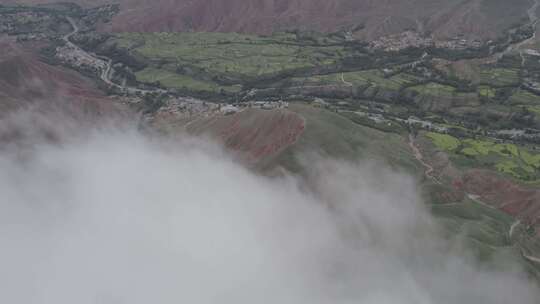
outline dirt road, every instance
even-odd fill
[[[423,155],[419,149],[416,145],[414,141],[414,136],[411,134],[409,134],[409,145],[415,157],[426,169],[424,172],[425,176],[432,180],[437,184],[441,184],[441,182],[433,175],[434,171],[434,169],[431,165],[424,161]]]

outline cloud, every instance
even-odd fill
[[[520,271],[485,270],[440,238],[437,225],[423,207],[411,178],[374,164],[354,164],[322,159],[312,164],[308,180],[310,187],[300,187],[303,182],[293,177],[266,178],[249,171],[237,164],[222,151],[208,143],[186,138],[175,143],[142,134],[133,127],[104,127],[73,131],[71,123],[54,143],[41,139],[31,144],[0,150],[0,303],[196,303],[200,304],[215,303],[366,303],[440,304],[453,303],[539,303],[539,291]],[[23,132],[30,143],[33,132]]]

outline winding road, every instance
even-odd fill
[[[133,87],[129,87],[124,85],[120,85],[113,82],[110,78],[113,70],[112,65],[112,59],[108,58],[105,60],[100,58],[93,54],[87,52],[81,48],[70,41],[71,37],[79,32],[79,28],[74,20],[70,17],[66,17],[67,21],[69,22],[73,29],[73,31],[66,35],[62,38],[66,43],[69,47],[77,51],[80,55],[85,57],[91,61],[99,62],[98,66],[106,67],[101,69],[101,73],[99,76],[101,80],[111,87],[116,88],[128,94],[136,94],[161,93],[167,93],[167,90],[160,89],[150,90],[145,90]]]
[[[353,87],[353,84],[345,80],[344,73],[341,73],[341,80],[344,84],[348,86]]]
[[[416,145],[414,140],[414,136],[411,134],[409,134],[409,145],[412,150],[415,157],[426,169],[424,172],[425,176],[432,180],[437,184],[441,184],[441,183],[433,174],[435,170],[434,169],[429,163],[425,162],[422,154],[420,150]]]
[[[511,226],[508,235],[509,233],[509,237],[512,238],[515,228],[517,228],[521,223],[521,221],[519,220],[515,221]]]
[[[525,57],[523,54],[523,50],[519,50],[523,46],[532,42],[536,40],[536,34],[537,30],[536,27],[540,19],[537,15],[537,11],[540,5],[540,0],[534,0],[533,5],[527,10],[527,14],[530,20],[529,25],[533,27],[534,29],[533,35],[529,38],[516,44],[512,44],[508,46],[505,50],[495,55],[496,59],[499,60],[505,55],[510,53],[515,50],[518,50],[520,56],[522,60],[521,65],[524,66],[526,61]]]

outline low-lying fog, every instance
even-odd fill
[[[437,226],[423,206],[412,178],[369,163],[350,164],[334,160],[311,161],[310,180],[312,192],[292,176],[272,179],[260,176],[233,162],[229,156],[210,144],[187,138],[173,143],[143,135],[133,127],[91,127],[77,131],[74,123],[60,124],[58,118],[45,124],[60,132],[51,135],[37,130],[48,119],[28,117],[20,113],[0,123],[1,138],[25,137],[24,144],[3,144],[0,151],[0,303],[54,303],[58,304],[111,303],[232,303],[236,304],[275,303],[307,304],[326,303],[404,304],[495,303],[540,303],[539,291],[518,268],[509,266],[495,271],[476,265],[464,250],[449,245],[440,238]],[[22,131],[12,132],[13,121]]]

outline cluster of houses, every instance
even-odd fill
[[[204,101],[190,97],[179,97],[170,99],[166,103],[166,105],[160,108],[159,112],[175,115],[186,115],[214,114],[231,115],[239,112],[244,109],[251,108],[268,110],[288,108],[289,104],[288,102],[280,101],[256,101],[233,104],[216,103]]]
[[[234,104],[235,105],[228,105],[230,104],[222,105],[220,108],[221,113],[228,115],[236,113],[246,108],[259,109],[265,110],[282,109],[289,107],[289,102],[279,101],[252,101]]]
[[[480,48],[483,46],[483,42],[477,39],[473,40],[465,39],[462,37],[456,37],[446,40],[436,40],[431,37],[425,37],[414,31],[406,31],[402,33],[382,37],[370,43],[370,47],[377,50],[383,50],[389,52],[397,52],[411,47],[418,48],[426,48],[430,47],[443,48],[455,50],[462,50],[472,48]]]
[[[86,52],[70,43],[68,43],[64,46],[56,48],[56,58],[67,64],[72,66],[76,68],[80,68],[89,69],[97,72],[105,70],[107,66],[107,62],[101,59],[91,56]]]
[[[370,47],[377,50],[383,50],[389,52],[395,52],[403,50],[412,47],[422,48],[434,46],[434,42],[432,38],[428,38],[420,36],[417,32],[411,31],[406,31],[400,34],[385,36],[378,39],[370,43]]]
[[[472,40],[465,39],[458,37],[454,37],[454,38],[444,41],[436,41],[435,43],[435,47],[440,48],[442,48],[454,50],[477,49],[481,48],[484,44],[481,40],[476,39]],[[492,41],[487,42],[492,44]]]

